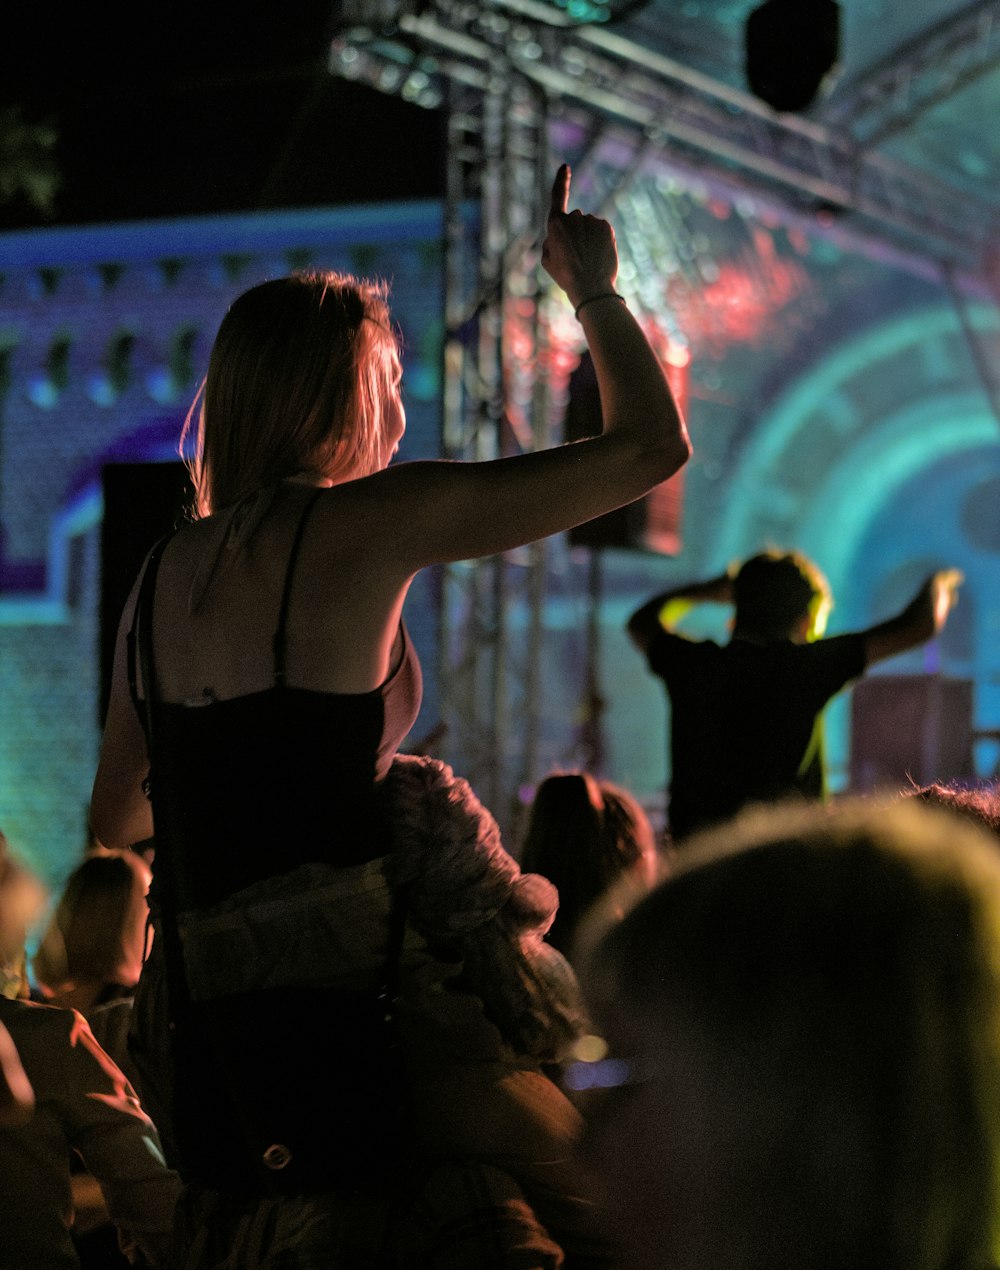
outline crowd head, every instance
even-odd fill
[[[823,634],[832,604],[832,592],[821,570],[802,553],[770,550],[751,557],[740,566],[733,579],[733,595],[735,606],[735,629],[742,634],[759,639],[785,639],[797,634],[804,639],[815,639]]]
[[[611,1085],[593,1111],[591,1144],[632,1270],[722,1270],[877,1267],[881,1270],[947,1270],[994,1265],[1000,1233],[1000,854],[983,832],[909,799],[893,803],[759,810],[691,843],[674,874],[610,928],[586,960],[585,980],[591,1008],[614,1057]]]
[[[4,834],[0,831],[0,994],[10,999],[27,997],[30,991],[26,948],[28,937],[43,908],[47,895],[44,887],[37,877],[17,858]]]
[[[559,891],[559,909],[549,936],[550,943],[570,955],[579,924],[591,906],[613,886],[626,877],[645,891],[652,884],[657,866],[656,836],[648,816],[636,798],[623,787],[581,771],[551,773],[539,784],[532,805],[522,850],[522,867],[550,879]]]
[[[964,818],[1000,837],[1000,792],[995,784],[969,786],[958,782],[934,782],[924,786],[915,786],[905,792],[905,796]]]
[[[70,875],[32,961],[33,975],[46,992],[55,993],[68,985],[93,984],[132,987],[139,981],[146,945],[147,893],[151,878],[149,865],[135,852],[99,849],[89,854]]]

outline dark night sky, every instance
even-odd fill
[[[3,38],[0,42],[0,110],[15,104],[29,121],[51,121],[58,134],[56,153],[61,179],[54,218],[45,219],[23,201],[0,206],[0,230],[47,224],[74,224],[438,196],[444,182],[441,117],[381,93],[336,79],[324,69],[336,6],[327,0],[272,0],[238,4],[230,0],[176,0],[157,6],[107,4],[84,6],[22,0],[5,5]]]

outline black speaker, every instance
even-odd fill
[[[637,501],[569,530],[569,540],[572,545],[596,548],[632,549],[668,555],[678,554],[681,546],[681,518],[683,499],[683,470]],[[570,376],[568,404],[564,418],[564,440],[573,441],[600,435],[602,428],[602,416],[596,375],[590,353],[584,352],[579,364]]]
[[[851,784],[854,793],[868,793],[883,789],[903,789],[913,781],[920,785],[973,779],[975,775],[972,748],[973,682],[939,675],[880,675],[864,679],[854,687],[852,697]]]
[[[101,533],[100,657],[101,677],[99,724],[103,727],[110,695],[116,637],[122,610],[147,554],[156,541],[181,523],[192,503],[193,491],[187,470],[181,462],[157,463],[114,463],[105,465],[102,471],[102,485],[104,512]]]
[[[836,64],[839,56],[840,32],[839,5],[833,0],[767,0],[751,12],[745,24],[745,53],[747,81],[752,93],[778,111],[791,112],[804,110],[813,102],[825,77]]]

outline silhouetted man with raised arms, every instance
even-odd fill
[[[942,628],[955,601],[962,576],[957,570],[942,570],[928,577],[911,602],[896,617],[864,631],[821,639],[832,602],[828,584],[818,568],[802,554],[771,551],[754,556],[727,574],[657,594],[631,615],[626,630],[655,675],[663,680],[671,706],[670,742],[671,778],[668,793],[668,828],[675,843],[701,828],[728,818],[747,804],[793,797],[820,799],[826,795],[821,713],[829,700],[871,665],[926,642]],[[687,639],[676,632],[676,624],[693,605],[706,602],[735,605],[732,636],[727,644]]]

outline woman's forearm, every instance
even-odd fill
[[[681,466],[691,452],[685,425],[662,367],[635,318],[621,300],[611,296],[586,305],[579,313],[595,368],[601,400],[604,432],[632,436],[640,448],[664,452],[673,470]]]

